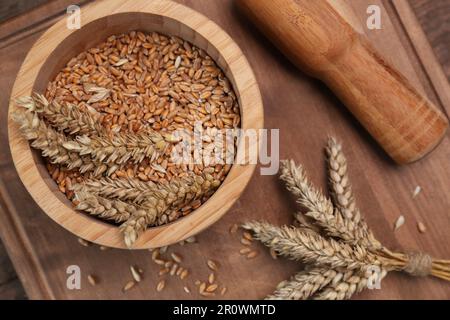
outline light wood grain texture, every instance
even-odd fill
[[[102,41],[111,35],[137,30],[150,32],[154,31],[182,38],[205,50],[218,64],[232,83],[239,101],[242,121],[242,129],[261,129],[263,124],[263,114],[261,97],[252,70],[239,48],[223,30],[210,20],[187,7],[170,1],[152,1],[138,0],[122,1],[110,0],[93,3],[84,7],[81,18],[84,25],[79,31],[66,28],[66,20],[62,19],[43,34],[28,53],[15,82],[11,96],[13,101],[19,97],[31,95],[33,91],[44,92],[47,84],[72,57]],[[23,183],[36,202],[52,219],[77,236],[100,245],[119,248],[125,248],[123,237],[116,225],[110,224],[74,210],[70,202],[62,196],[46,169],[41,157],[33,154],[28,143],[21,135],[17,125],[10,119],[9,124],[10,147],[16,168]],[[248,182],[256,164],[235,164],[220,187],[208,201],[189,215],[169,224],[157,227],[149,228],[141,235],[132,248],[138,249],[159,247],[175,243],[198,233],[219,219],[240,196]],[[252,144],[237,142],[236,158],[242,159],[249,154],[249,150],[258,150]],[[11,103],[10,112],[16,107]]]
[[[326,87],[295,69],[233,6],[233,1],[185,0],[181,2],[200,12],[219,25],[234,39],[247,57],[255,73],[264,100],[265,128],[280,128],[281,158],[293,158],[304,164],[314,182],[326,189],[325,169],[322,149],[329,133],[344,141],[344,148],[349,159],[349,169],[358,202],[364,215],[380,240],[394,250],[421,250],[439,258],[450,258],[449,186],[450,182],[450,138],[447,134],[439,148],[423,160],[405,167],[396,166],[364,131]],[[198,236],[198,243],[182,247],[174,246],[171,250],[180,253],[191,273],[186,283],[167,276],[167,288],[159,294],[154,289],[160,278],[156,275],[159,269],[152,261],[148,251],[129,251],[114,249],[102,251],[96,246],[86,248],[79,245],[75,237],[55,223],[40,210],[23,186],[14,168],[9,152],[0,152],[0,179],[5,183],[0,195],[9,199],[10,207],[0,213],[0,231],[11,258],[30,298],[83,299],[164,299],[201,298],[194,289],[194,279],[206,280],[208,273],[205,261],[210,258],[221,262],[218,281],[228,287],[228,293],[222,299],[260,299],[272,291],[278,282],[286,278],[301,267],[296,263],[284,260],[272,260],[267,250],[258,244],[253,245],[260,253],[259,258],[249,261],[239,255],[239,235],[229,236],[228,229],[232,224],[252,219],[264,219],[276,224],[292,222],[291,213],[298,209],[276,177],[255,174],[244,193],[223,218]],[[359,21],[365,23],[367,4],[381,5],[383,29],[378,31],[364,30],[372,45],[409,79],[419,92],[426,95],[443,110],[443,106],[426,70],[414,49],[396,10],[389,1],[356,0],[349,2]],[[399,274],[390,274],[382,283],[382,290],[368,290],[354,298],[359,299],[448,299],[450,292],[448,284],[437,280],[411,277]],[[21,63],[40,33],[31,33],[19,41],[0,49],[1,67],[0,87],[3,92],[10,92]],[[82,290],[68,290],[66,286],[66,267],[72,264],[78,264],[82,271]],[[129,264],[136,264],[145,270],[143,282],[125,294],[121,290],[123,285],[131,279]],[[0,95],[0,146],[7,147],[6,120],[9,95]],[[393,223],[401,213],[407,221],[396,233],[392,232]],[[95,287],[88,285],[86,278],[89,273],[97,274],[101,284]],[[416,221],[423,221],[429,230],[421,235],[416,228]],[[412,201],[411,196],[416,185],[421,185],[423,191]],[[17,232],[18,226],[10,222],[13,216],[24,232]],[[193,293],[189,295],[183,291],[183,285],[188,285]]]
[[[433,150],[441,140],[448,127],[447,118],[426,98],[420,95],[405,77],[389,64],[367,41],[361,33],[362,27],[356,20],[344,1],[310,0],[276,0],[270,1],[248,0],[237,0],[239,6],[264,34],[268,36],[287,57],[304,71],[326,83],[390,156],[400,165],[418,160]],[[399,1],[400,5],[405,5],[405,1]]]

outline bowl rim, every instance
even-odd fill
[[[15,107],[13,101],[20,96],[30,95],[41,68],[55,49],[69,36],[79,30],[71,30],[65,27],[64,16],[45,32],[31,48],[20,69],[13,87],[8,113],[8,138],[14,165],[23,184],[37,204],[50,218],[69,231],[79,237],[99,245],[118,248],[126,248],[118,227],[77,211],[58,198],[59,188],[51,188],[41,175],[28,142],[20,134],[18,126],[11,120],[10,114]],[[193,9],[169,0],[150,1],[142,0],[105,0],[92,3],[82,8],[82,20],[84,25],[111,15],[123,13],[147,13],[167,17],[187,26],[203,37],[220,53],[234,79],[234,88],[239,99],[242,120],[241,129],[263,129],[263,111],[261,95],[253,71],[241,50],[228,34],[215,23]],[[138,239],[131,249],[142,249],[159,247],[178,242],[198,233],[211,225],[224,215],[245,189],[255,169],[256,164],[233,164],[227,176],[219,188],[204,204],[186,216],[169,224],[147,229]],[[241,137],[237,146],[237,157],[248,151],[249,145],[243,142]]]

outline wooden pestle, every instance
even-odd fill
[[[342,0],[236,0],[239,7],[253,22],[291,61],[305,72],[319,79],[328,85],[366,129],[395,161],[400,164],[410,163],[421,158],[436,147],[444,135],[448,126],[448,121],[441,111],[412,87],[408,80],[384,60],[367,41],[349,9]]]

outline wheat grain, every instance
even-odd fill
[[[178,269],[178,264],[174,263],[171,268],[169,274],[172,276],[174,276],[176,273]]]
[[[240,249],[239,253],[242,255],[245,255],[249,253],[250,251],[251,253],[251,249],[247,247],[245,248]]]
[[[85,247],[86,247],[90,246],[90,242],[87,241],[81,238],[79,238],[77,239],[79,244]]]
[[[181,263],[182,262],[182,258],[179,254],[175,253],[171,253],[171,256],[174,261],[178,263]]]
[[[417,188],[415,188],[413,193],[412,196],[413,199],[417,197],[421,191],[423,189],[419,186],[419,185],[415,187]]]
[[[207,286],[205,290],[205,291],[210,293],[215,292],[218,287],[218,285],[216,284],[211,284]]]
[[[156,288],[157,292],[160,292],[165,288],[166,282],[165,280],[161,280],[160,283],[159,281]]]
[[[248,232],[246,231],[244,232],[243,233],[243,238],[247,239],[248,241],[252,241],[253,239],[252,235]]]
[[[180,280],[181,278],[182,280],[186,278],[189,274],[189,271],[186,269],[185,269],[181,272],[180,276]]]
[[[130,270],[133,278],[138,284],[142,279],[142,276],[141,275],[136,269],[134,266],[130,266]]]
[[[201,295],[205,290],[207,285],[205,282],[201,282],[199,285],[199,289],[198,290]]]
[[[400,227],[404,225],[405,221],[405,217],[402,215],[400,215],[396,220],[394,224],[394,231],[398,230]]]
[[[418,222],[417,225],[417,227],[420,233],[425,233],[426,231],[426,227],[422,222]]]
[[[229,232],[232,234],[236,233],[239,227],[237,224],[234,224],[230,227]]]
[[[159,273],[159,277],[160,276],[164,275],[170,272],[170,269],[166,267],[161,269],[160,268],[158,275]]]
[[[136,284],[136,282],[134,281],[128,281],[124,286],[122,290],[124,292],[128,291],[133,288]]]
[[[88,275],[88,277],[87,278],[90,285],[95,286],[98,282],[96,277],[92,275]]]
[[[209,259],[208,261],[207,259],[207,265],[210,269],[214,271],[218,271],[219,267],[218,263],[214,261]]]

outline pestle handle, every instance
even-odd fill
[[[341,0],[236,0],[238,6],[263,33],[297,66],[310,75],[319,79],[329,86],[352,113],[390,156],[400,165],[418,160],[435,148],[443,137],[448,126],[448,121],[441,111],[413,88],[409,81],[383,59],[374,49],[358,29],[357,24]]]

